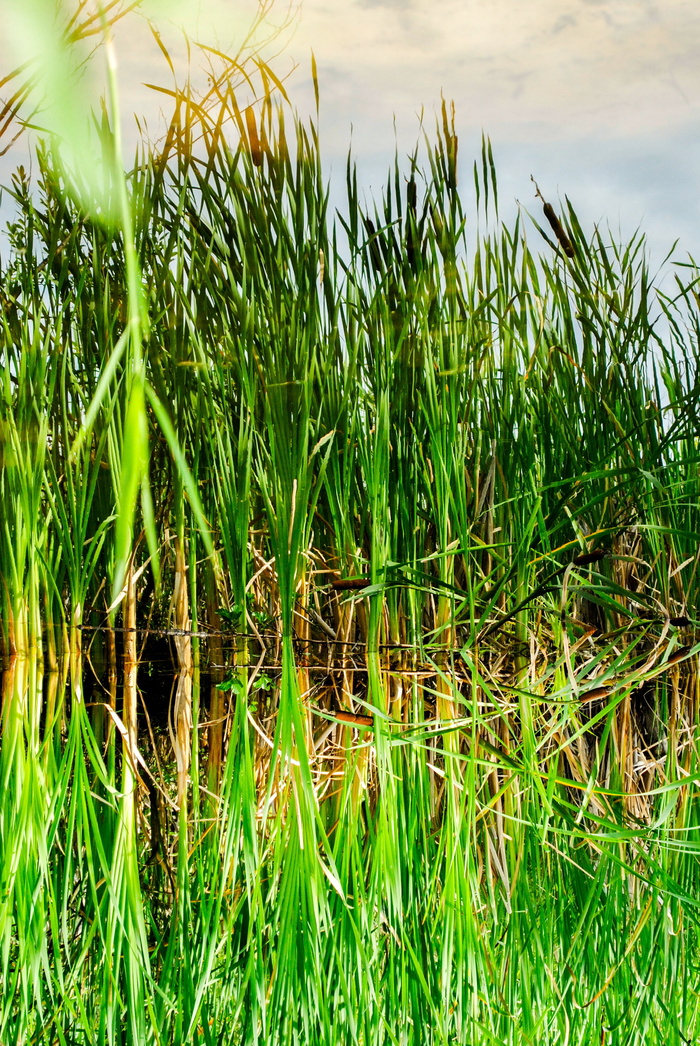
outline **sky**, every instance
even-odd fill
[[[467,171],[478,153],[482,130],[492,139],[504,211],[518,199],[530,210],[535,206],[531,173],[552,203],[566,194],[589,223],[604,221],[629,237],[639,225],[648,233],[655,256],[662,257],[678,237],[683,251],[700,256],[700,3],[696,0],[324,0],[305,0],[304,13],[290,49],[303,66],[304,47],[314,47],[319,71],[322,105],[321,131],[326,156],[342,161],[352,123],[354,150],[368,177],[379,180],[394,147],[393,116],[401,149],[408,152],[416,138],[421,107],[430,115],[439,107],[441,94],[455,102],[462,162]]]
[[[531,174],[553,204],[568,196],[588,229],[601,222],[625,240],[640,226],[648,236],[653,261],[660,262],[675,240],[679,240],[678,257],[700,254],[700,0],[304,0],[288,26],[263,50],[279,74],[289,74],[286,85],[292,103],[303,113],[313,112],[310,54],[316,55],[320,90],[320,131],[324,166],[338,192],[351,142],[361,183],[369,191],[381,188],[396,150],[405,157],[420,137],[420,115],[431,131],[443,97],[455,103],[462,183],[468,186],[472,162],[478,158],[482,132],[490,137],[498,171],[502,216],[513,216],[518,202],[535,214],[537,208]],[[147,0],[147,14],[155,21],[175,59],[178,76],[185,78],[185,60],[180,25],[193,37],[226,51],[239,45],[256,9],[255,0]],[[134,138],[133,111],[143,115],[155,135],[162,97],[142,86],[144,82],[168,83],[169,71],[143,20],[132,15],[123,23],[115,38],[127,153]],[[287,13],[286,0],[276,0],[269,20],[257,37],[262,41]],[[0,182],[7,182],[11,166],[22,159],[20,146],[0,159]],[[0,48],[0,71],[8,70],[7,43]],[[0,0],[0,9],[15,0]]]

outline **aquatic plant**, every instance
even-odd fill
[[[390,174],[382,197],[364,204],[349,160],[345,208],[331,215],[315,125],[291,116],[268,76],[261,102],[240,107],[235,90],[221,87],[219,110],[182,106],[159,149],[144,150],[127,176],[117,218],[97,221],[48,150],[37,150],[37,184],[18,171],[11,189],[17,208],[0,277],[2,735],[0,739],[0,1043],[682,1043],[697,1035],[697,803],[698,317],[695,266],[679,266],[675,294],[662,293],[648,273],[643,237],[621,246],[600,228],[586,234],[571,205],[500,224],[494,163],[486,140],[468,192],[462,191],[453,113],[444,105],[436,132]]]

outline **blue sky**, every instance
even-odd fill
[[[535,210],[531,173],[552,203],[567,194],[586,223],[608,222],[626,238],[640,225],[647,233],[656,261],[679,238],[679,250],[700,256],[700,0],[304,0],[299,16],[277,42],[285,44],[274,65],[282,74],[298,64],[286,83],[291,99],[303,113],[311,110],[310,53],[315,51],[321,90],[321,136],[325,167],[340,180],[351,139],[363,186],[381,187],[396,148],[409,153],[420,133],[419,114],[424,109],[426,126],[431,129],[442,96],[455,102],[462,169],[467,177],[478,152],[482,130],[491,137],[497,164],[503,214],[513,214],[516,200]],[[147,12],[157,21],[174,54],[184,55],[178,25],[183,23],[192,36],[225,49],[239,43],[255,9],[254,0],[149,1]],[[140,85],[145,81],[167,82],[168,71],[139,19],[131,16],[116,37],[127,141],[134,141],[132,110],[146,115],[155,134],[159,99]],[[0,181],[7,180],[10,166],[22,158],[18,149],[0,160]],[[272,16],[281,19],[287,7],[278,0]],[[0,57],[4,70],[11,59],[6,46]]]

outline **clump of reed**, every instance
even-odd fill
[[[0,751],[0,1042],[53,1043],[682,1043],[697,1035],[697,786],[698,334],[695,267],[680,268],[673,296],[654,287],[640,235],[621,247],[599,228],[587,235],[569,203],[560,216],[546,203],[547,231],[521,215],[510,228],[497,221],[497,186],[489,143],[474,170],[475,200],[457,184],[457,135],[447,106],[424,151],[395,164],[381,197],[364,204],[349,161],[345,208],[331,215],[316,131],[267,99],[241,111],[232,92],[221,94],[235,133],[189,109],[158,149],[143,152],[127,179],[131,233],[96,222],[73,201],[48,153],[37,152],[37,186],[18,171],[11,190],[17,207],[0,276],[2,708]]]

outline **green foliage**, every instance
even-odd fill
[[[194,112],[130,172],[120,226],[97,224],[71,196],[49,153],[39,153],[36,186],[18,173],[12,188],[17,210],[1,275],[0,586],[3,668],[0,767],[0,1042],[77,1044],[439,1044],[680,1043],[698,1037],[698,898],[697,623],[699,510],[697,269],[678,266],[676,292],[661,293],[648,274],[641,236],[621,247],[599,228],[588,237],[570,204],[543,239],[522,214],[510,229],[497,222],[494,163],[487,141],[475,173],[475,206],[457,188],[457,137],[447,108],[425,155],[394,166],[382,197],[362,205],[350,162],[344,213],[330,215],[316,133],[267,101],[244,111],[221,89],[235,135]],[[139,668],[157,641],[165,669]]]

